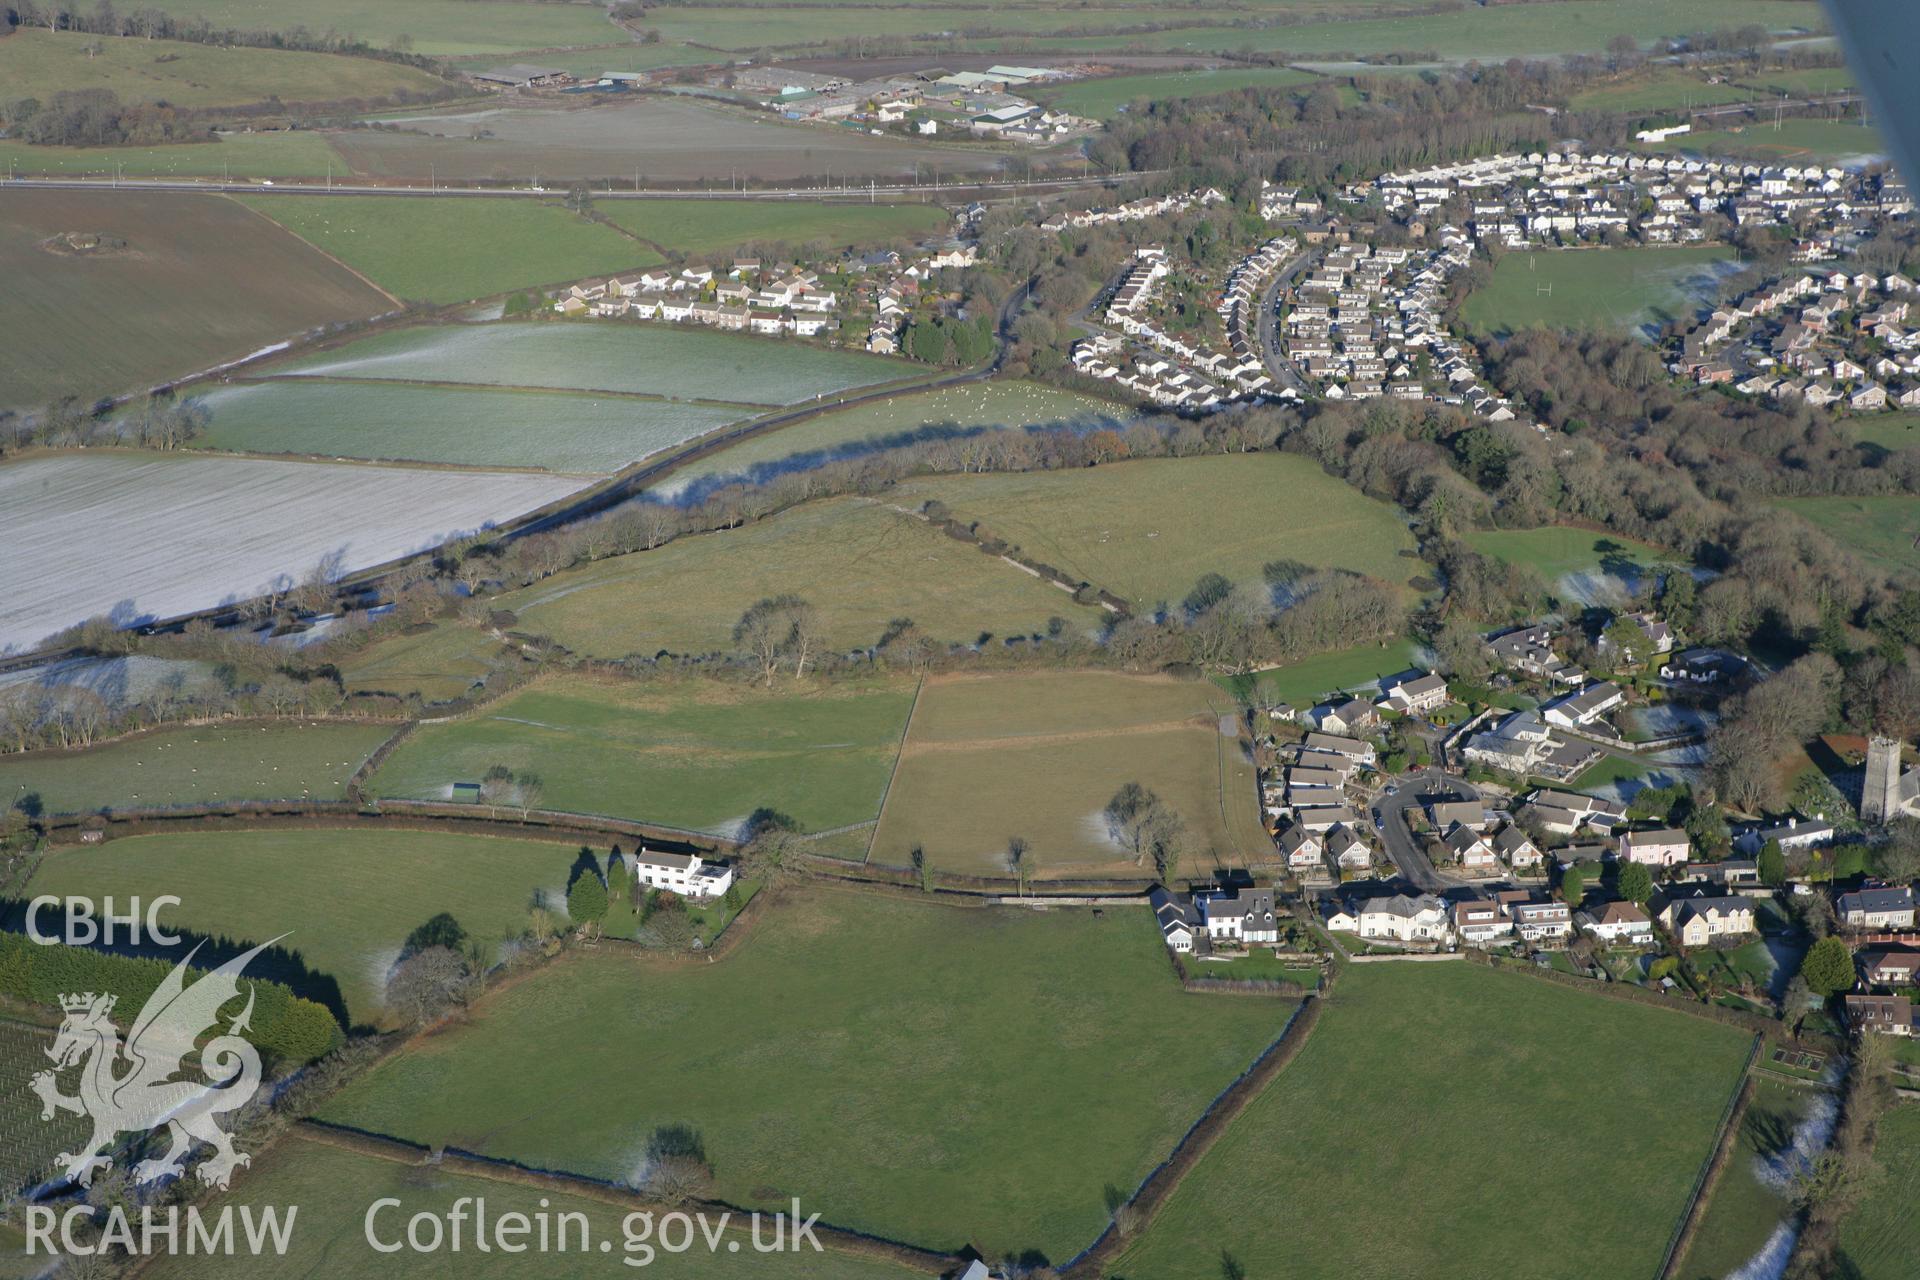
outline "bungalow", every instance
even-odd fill
[[[1436,896],[1425,894],[1415,896],[1398,894],[1367,900],[1357,904],[1357,931],[1362,938],[1384,938],[1405,942],[1445,940],[1448,932],[1446,905]]]
[[[1308,732],[1303,745],[1310,751],[1331,753],[1360,764],[1371,766],[1376,761],[1376,750],[1372,744],[1354,738],[1323,732]]]
[[[1344,805],[1332,806],[1297,807],[1294,816],[1296,823],[1309,832],[1323,835],[1336,827],[1355,823],[1358,819],[1351,809]]]
[[[1777,842],[1783,851],[1821,847],[1832,843],[1837,831],[1831,824],[1821,821],[1803,821],[1796,817],[1783,824],[1767,827],[1756,826],[1743,833],[1734,843],[1743,852],[1756,855],[1769,843]]]
[[[1566,728],[1581,728],[1589,726],[1606,714],[1624,704],[1626,694],[1615,683],[1602,681],[1544,704],[1541,715],[1550,723]]]
[[[1545,902],[1526,901],[1513,903],[1511,907],[1517,934],[1525,941],[1561,939],[1571,935],[1573,928],[1570,909],[1566,903],[1549,901]]]
[[[723,896],[734,883],[734,873],[730,865],[705,863],[698,855],[655,852],[641,847],[633,857],[636,879],[644,886],[669,892],[690,900],[704,900]]]
[[[1626,833],[1621,839],[1620,851],[1623,861],[1656,867],[1670,867],[1684,864],[1689,860],[1691,851],[1689,838],[1685,830],[1668,828]]]
[[[1913,983],[1916,973],[1920,973],[1920,951],[1912,948],[1896,947],[1865,950],[1858,953],[1855,958],[1863,977],[1868,984],[1878,986],[1905,986]]]
[[[1844,997],[1845,1016],[1848,1024],[1855,1032],[1905,1036],[1913,1035],[1913,1013],[1910,999],[1902,996],[1861,994],[1849,994]]]
[[[1194,905],[1203,921],[1209,940],[1249,943],[1277,941],[1279,934],[1272,890],[1243,887],[1232,891],[1219,889],[1194,894]]]
[[[1581,927],[1597,939],[1612,943],[1623,941],[1637,945],[1646,945],[1653,941],[1654,934],[1651,920],[1644,908],[1632,902],[1609,902],[1580,912],[1577,920]]]
[[[1186,954],[1194,951],[1195,939],[1201,932],[1196,916],[1188,903],[1180,896],[1156,884],[1149,891],[1149,904],[1153,909],[1165,944],[1175,953]]]
[[[1900,886],[1896,888],[1869,888],[1842,894],[1838,900],[1838,912],[1842,925],[1856,929],[1912,929],[1915,925],[1915,900],[1911,886]]]
[[[1484,946],[1512,937],[1513,925],[1501,903],[1484,899],[1456,902],[1453,907],[1453,926],[1455,934],[1464,945]]]
[[[1395,676],[1381,682],[1383,694],[1378,706],[1402,714],[1417,714],[1434,710],[1446,704],[1448,697],[1447,681],[1437,674],[1427,673],[1408,677]]]
[[[1489,826],[1489,817],[1482,801],[1478,798],[1468,799],[1435,799],[1427,802],[1426,809],[1430,821],[1437,831],[1446,831],[1457,825],[1480,831]]]
[[[1684,946],[1702,946],[1719,937],[1730,937],[1755,932],[1754,905],[1751,899],[1738,895],[1711,896],[1703,891],[1697,896],[1681,896],[1669,900],[1659,914],[1659,922],[1677,935]]]

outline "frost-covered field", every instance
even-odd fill
[[[374,565],[543,506],[588,483],[577,477],[393,468],[244,459],[128,454],[91,454],[32,459],[0,468],[0,652],[23,649],[70,625],[104,613],[122,625],[204,609],[258,593],[278,577],[301,580],[326,562],[338,572]]]

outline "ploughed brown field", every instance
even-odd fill
[[[137,390],[241,357],[319,326],[365,318],[394,308],[392,300],[342,266],[268,220],[223,196],[165,192],[10,190],[0,194],[0,355],[0,407],[35,407],[62,395],[93,397]]]

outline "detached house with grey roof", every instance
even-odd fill
[[[1837,910],[1842,924],[1851,929],[1882,930],[1902,930],[1915,928],[1915,898],[1911,886],[1900,886],[1896,888],[1870,888],[1844,893],[1838,899]]]

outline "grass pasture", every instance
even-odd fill
[[[1750,77],[1744,83],[1768,95],[1820,95],[1849,92],[1856,88],[1857,80],[1850,68],[1843,66],[1764,71]]]
[[[490,956],[503,939],[520,937],[536,897],[562,905],[576,851],[567,844],[421,831],[283,829],[145,835],[51,853],[37,868],[30,886],[33,893],[92,898],[173,895],[182,901],[164,915],[166,925],[252,944],[290,933],[284,946],[299,962],[260,976],[294,983],[299,992],[325,1001],[359,1025],[380,1020],[385,979],[410,931],[440,912],[450,912]]]
[[[672,183],[709,179],[716,185],[740,174],[766,181],[823,184],[829,175],[844,185],[846,178],[905,176],[937,170],[946,175],[998,171],[1006,153],[975,146],[951,146],[934,139],[875,137],[854,128],[789,122],[681,96],[648,94],[572,110],[486,106],[397,116],[405,131],[361,129],[334,132],[330,140],[356,171],[375,177],[416,177],[434,172],[442,179],[475,179],[550,186],[578,179],[602,179],[626,185],[638,176]],[[825,9],[809,12],[845,27],[846,14]],[[742,9],[736,12],[761,17],[766,11]],[[603,213],[619,202],[602,201]]]
[[[582,473],[609,473],[656,452],[759,412],[756,407],[682,403],[636,397],[372,383],[336,383],[318,379],[274,379],[221,386],[203,396],[212,421],[195,446],[209,449],[309,456],[533,468]]]
[[[1886,144],[1875,128],[1863,127],[1859,120],[1828,120],[1803,118],[1782,120],[1777,129],[1772,122],[1757,122],[1740,129],[1699,131],[1651,149],[1672,151],[1677,144],[1684,150],[1706,156],[1745,159],[1768,164],[1806,163],[1851,164],[1886,155]]]
[[[92,450],[5,463],[0,473],[0,583],[0,649],[31,646],[68,627],[102,615],[121,626],[205,610],[261,593],[275,582],[296,583],[321,570],[335,577],[430,548],[446,540],[540,508],[582,487],[579,477],[476,471],[460,472],[191,454]]]
[[[1789,1196],[1794,1169],[1792,1147],[1796,1127],[1806,1120],[1811,1107],[1827,1098],[1816,1091],[1758,1076],[1755,1095],[1744,1115],[1734,1151],[1676,1274],[1682,1280],[1714,1280],[1737,1272],[1765,1247],[1794,1211]]]
[[[1773,505],[1807,520],[1878,569],[1903,576],[1912,576],[1920,562],[1915,546],[1920,545],[1920,499],[1904,496],[1798,498],[1774,500]]]
[[[539,3],[534,0],[491,0],[481,5],[462,0],[222,0],[164,0],[153,6],[178,18],[205,18],[216,28],[280,33],[298,27],[349,34],[377,47],[391,47],[404,38],[416,53],[434,56],[465,54],[501,54],[560,46],[604,44],[625,38],[597,5]]]
[[[1496,61],[1510,58],[1601,52],[1611,38],[1625,33],[1644,45],[1661,38],[1753,22],[1776,32],[1824,28],[1823,16],[1814,6],[1795,0],[1692,0],[1679,8],[1662,0],[1585,0],[1576,8],[1554,3],[1477,7],[1445,13],[1367,17],[1338,12],[1318,21],[1251,27],[1218,26],[1182,27],[1144,33],[1120,33],[1036,39],[1022,46],[1032,51],[1057,52],[1144,48],[1192,52],[1274,52],[1301,59],[1397,52],[1431,52],[1444,61]],[[992,39],[967,41],[963,47],[992,47]]]
[[[1659,565],[1674,563],[1682,558],[1626,536],[1575,527],[1554,525],[1522,530],[1478,530],[1467,533],[1466,540],[1479,553],[1535,572],[1550,591],[1570,599],[1586,602],[1601,602],[1613,596],[1626,596],[1643,575]]]
[[[312,248],[231,200],[209,195],[122,191],[10,190],[0,200],[0,330],[9,336],[0,350],[0,406],[34,406],[69,393],[85,400],[97,394],[131,391],[241,357],[309,329],[370,316],[391,308],[391,301]],[[123,241],[125,248],[80,254],[52,251],[47,244],[70,233],[99,234]]]
[[[837,392],[918,375],[926,367],[863,353],[833,351],[800,343],[667,325],[586,321],[428,325],[382,332],[275,368],[273,373],[382,381],[411,381],[626,393],[692,401],[707,400],[774,407],[831,395]]]
[[[413,693],[429,703],[451,700],[464,693],[485,677],[494,663],[511,661],[507,649],[487,632],[476,628],[441,623],[372,641],[340,660],[342,677],[349,693],[380,693],[403,697]]]
[[[345,784],[378,746],[392,736],[395,726],[305,721],[269,724],[214,725],[162,730],[79,751],[0,756],[0,807],[10,807],[34,795],[45,813],[61,814],[254,801],[345,799]]]
[[[554,204],[521,198],[461,198],[392,200],[386,197],[244,196],[242,201],[400,298],[437,303],[448,303],[658,264],[660,255],[612,230]]]
[[[229,177],[234,179],[344,176],[347,166],[320,134],[309,131],[280,131],[267,133],[236,133],[223,135],[215,142],[139,147],[77,147],[41,146],[0,140],[0,162],[10,174],[21,177],[46,176],[111,179],[115,177]]]
[[[1315,704],[1332,693],[1373,686],[1384,677],[1397,674],[1419,664],[1419,648],[1412,640],[1402,640],[1383,646],[1369,645],[1323,654],[1281,667],[1270,668],[1244,676],[1220,677],[1221,684],[1240,699],[1251,699],[1256,693],[1263,702],[1288,704],[1300,710]]]
[[[437,76],[392,62],[319,53],[95,35],[71,30],[54,34],[24,26],[0,42],[0,79],[11,97],[34,97],[44,101],[61,90],[110,89],[126,104],[162,102],[188,109],[237,106],[264,102],[276,96],[288,104],[341,102],[443,92],[447,83]]]
[[[897,499],[904,506],[938,498],[962,521],[973,521],[1031,556],[1150,610],[1163,602],[1175,605],[1209,572],[1220,573],[1237,583],[1263,590],[1262,567],[1284,557],[1314,566],[1342,568],[1404,586],[1422,567],[1412,556],[1413,540],[1398,512],[1330,476],[1307,458],[1279,452],[1207,457],[1129,461],[1079,471],[944,476],[901,484]]]
[[[369,793],[391,797],[444,801],[455,781],[478,782],[492,764],[538,774],[545,782],[543,808],[630,819],[695,830],[728,833],[763,806],[788,814],[809,832],[871,820],[876,814],[913,696],[911,681],[891,680],[792,690],[784,679],[771,691],[704,680],[646,685],[568,676],[546,679],[463,719],[422,726],[383,763],[368,782]]]
[[[1293,1005],[1272,999],[1204,999],[1178,990],[1145,912],[1060,910],[1044,916],[829,891],[795,894],[760,917],[752,941],[713,965],[657,967],[613,955],[591,956],[547,970],[489,999],[466,1028],[415,1045],[341,1092],[321,1114],[328,1121],[611,1179],[632,1177],[647,1137],[659,1126],[684,1123],[701,1133],[720,1197],[745,1208],[782,1206],[793,1196],[832,1223],[947,1250],[968,1242],[992,1256],[1034,1248],[1058,1263],[1092,1240],[1105,1223],[1109,1189],[1134,1187],[1211,1099],[1277,1035]],[[675,1081],[671,1091],[608,1087],[635,1076]]]
[[[791,592],[815,606],[831,648],[846,649],[877,644],[896,619],[907,618],[936,641],[974,643],[984,636],[1002,638],[1044,634],[1055,616],[1081,627],[1095,626],[1100,616],[1026,571],[954,540],[925,522],[864,498],[843,497],[810,503],[734,529],[680,538],[658,549],[600,560],[503,596],[497,602],[519,614],[519,629],[551,637],[575,652],[609,658],[660,653],[699,654],[731,649],[733,624],[757,601]]]
[[[1843,427],[1860,445],[1881,453],[1888,453],[1920,447],[1920,413],[1908,412],[1893,412],[1852,417],[1846,420]]]
[[[730,1230],[717,1252],[670,1253],[655,1248],[643,1271],[632,1266],[650,1255],[625,1251],[626,1207],[522,1183],[463,1175],[347,1150],[297,1129],[268,1148],[209,1212],[228,1206],[299,1206],[298,1228],[286,1255],[157,1255],[146,1273],[158,1280],[306,1280],[325,1275],[378,1275],[396,1280],[440,1280],[449,1273],[449,1254],[414,1251],[377,1252],[368,1244],[365,1221],[369,1206],[381,1199],[399,1200],[404,1208],[378,1214],[373,1225],[382,1244],[403,1240],[407,1219],[418,1211],[444,1218],[460,1200],[484,1199],[490,1223],[515,1212],[534,1222],[544,1212],[554,1224],[571,1214],[584,1214],[592,1242],[610,1241],[612,1251],[551,1249],[538,1256],[541,1280],[602,1280],[639,1274],[659,1280],[813,1280],[829,1271],[836,1280],[914,1280],[916,1273],[856,1256],[753,1252],[744,1228]],[[474,1249],[470,1232],[456,1263],[461,1280],[520,1280],[529,1273],[527,1255]],[[727,1242],[738,1242],[738,1252],[726,1251]]]
[[[1143,1235],[1109,1273],[1174,1280],[1216,1280],[1223,1272],[1222,1248],[1244,1273],[1276,1280],[1465,1280],[1486,1275],[1487,1259],[1527,1255],[1526,1274],[1539,1280],[1651,1275],[1704,1160],[1747,1053],[1748,1037],[1736,1030],[1660,1009],[1618,1002],[1467,963],[1354,967],[1346,973],[1304,1049],[1190,1173]],[[1462,1100],[1483,1089],[1500,1091],[1496,1135],[1487,1136],[1488,1117]],[[1532,1249],[1541,1220],[1558,1224],[1555,1248]],[[1473,1149],[1473,1176],[1460,1177],[1461,1152]]]
[[[1317,83],[1320,77],[1290,68],[1259,68],[1227,67],[1122,75],[1072,81],[1057,89],[1048,89],[1037,95],[1054,109],[1102,120],[1121,112],[1137,101],[1173,101],[1234,92],[1244,89],[1277,89],[1303,87]]]
[[[1689,108],[1743,102],[1761,96],[1754,88],[1728,82],[1710,84],[1702,75],[1674,66],[1651,66],[1607,82],[1597,84],[1572,96],[1570,106],[1577,111],[1604,111],[1625,114],[1677,111]]]
[[[599,211],[619,227],[669,253],[699,257],[752,245],[801,247],[815,245],[836,249],[914,240],[945,231],[951,220],[939,206],[930,204],[879,204],[802,201],[666,199],[604,202]]]
[[[1186,853],[1176,875],[1206,876],[1218,866],[1241,867],[1271,847],[1259,829],[1252,770],[1229,723],[1233,704],[1217,687],[1204,683],[1086,671],[931,679],[921,693],[870,853],[875,863],[909,865],[911,849],[922,847],[932,867],[957,873],[1005,877],[1010,839],[1028,840],[1034,876],[1048,878],[1099,875],[1150,877],[1155,873],[1109,835],[1102,810],[1122,784],[1137,781],[1156,792],[1184,817]]]
[[[733,478],[761,479],[920,440],[968,437],[997,430],[1122,429],[1149,416],[1137,408],[1039,383],[996,380],[919,392],[906,392],[878,402],[826,413],[771,433],[755,436],[680,468],[651,492],[666,500],[681,500],[691,490]]]
[[[1461,308],[1461,319],[1477,330],[1504,335],[1532,327],[1571,329],[1652,329],[1691,317],[1701,283],[1711,280],[1720,264],[1733,262],[1733,252],[1719,245],[1555,250],[1503,254],[1488,284],[1467,297]]]
[[[1861,1200],[1841,1224],[1839,1254],[1849,1268],[1845,1274],[1864,1280],[1897,1280],[1910,1274],[1920,1243],[1920,1219],[1912,1210],[1920,1193],[1920,1106],[1908,1101],[1894,1108],[1880,1121],[1874,1155],[1882,1172],[1869,1183]]]

